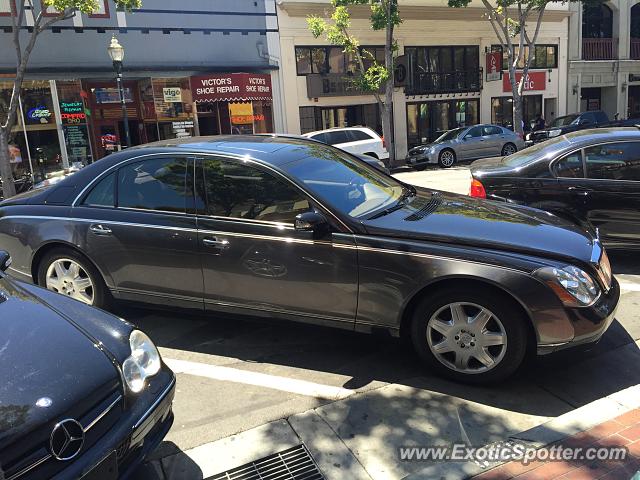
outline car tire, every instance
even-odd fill
[[[87,257],[75,250],[64,247],[60,247],[47,252],[40,261],[37,267],[37,279],[40,286],[99,308],[106,309],[112,304],[112,297],[99,271]],[[70,273],[68,277],[59,278],[57,269],[55,267],[56,262]],[[72,280],[73,270],[72,263],[78,266],[78,275]],[[91,286],[79,292],[87,283],[87,279]],[[60,285],[59,289],[52,287],[56,282]],[[87,296],[91,296],[91,302],[88,301]]]
[[[454,151],[450,149],[445,149],[440,152],[438,157],[438,161],[439,165],[443,168],[450,168],[456,161],[456,155]]]
[[[410,337],[414,348],[418,355],[427,366],[441,375],[456,381],[474,384],[482,384],[498,382],[512,375],[523,363],[527,349],[527,319],[512,299],[506,296],[496,295],[494,290],[479,289],[451,289],[443,290],[432,296],[425,297],[415,308],[412,316]],[[475,324],[467,320],[483,312],[489,312],[488,320],[482,329],[481,323]],[[458,322],[454,322],[453,308],[460,313],[458,306],[462,308],[462,314],[458,313]],[[500,345],[495,343],[504,338],[504,343]],[[475,357],[474,353],[481,358],[482,362]],[[444,322],[449,314],[449,323]],[[483,343],[492,345],[482,347]],[[482,317],[476,317],[481,322]]]
[[[503,147],[501,152],[502,156],[507,156],[517,152],[517,148],[515,144],[511,143],[506,143]]]

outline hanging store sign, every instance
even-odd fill
[[[502,77],[502,52],[492,52],[486,54],[486,80],[487,82],[500,80]]]
[[[220,101],[235,101],[272,100],[272,92],[271,79],[270,75],[262,74],[236,73],[229,74],[216,74],[191,77],[191,86],[193,99],[196,103]]]
[[[543,72],[529,72],[524,82],[523,91],[542,91],[546,89],[546,72],[542,71]],[[503,76],[503,92],[511,92],[510,74],[508,74]],[[516,82],[520,81],[522,77],[522,73],[517,71],[516,76]]]
[[[164,102],[169,103],[182,103],[182,91],[180,87],[164,87],[163,90],[163,96]]]
[[[60,106],[61,118],[63,124],[68,125],[74,125],[84,123],[86,120],[87,115],[86,115],[84,107],[83,102],[60,102]]]

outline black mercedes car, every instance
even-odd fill
[[[525,138],[525,145],[528,146],[569,133],[581,130],[604,126],[610,123],[609,119],[606,113],[602,111],[586,111],[588,112],[576,113],[559,117],[549,124],[546,128],[528,133]]]
[[[471,164],[472,182],[471,195],[526,205],[545,210],[588,228],[598,228],[605,246],[612,248],[638,248],[640,244],[640,129],[635,127],[628,128],[592,129],[565,135],[507,157],[480,160]]]
[[[86,303],[106,307],[112,298],[202,309],[206,311],[280,318],[369,332],[385,331],[410,337],[417,352],[433,368],[455,379],[478,382],[499,380],[515,372],[527,353],[545,353],[598,340],[613,320],[620,292],[598,237],[542,211],[409,186],[330,146],[306,140],[274,137],[228,136],[164,141],[110,155],[46,190],[28,193],[0,203],[0,246],[15,255],[11,274]]]
[[[0,478],[7,480],[64,479],[107,480],[127,477],[162,440],[173,422],[172,405],[175,386],[175,375],[163,363],[156,348],[148,336],[125,321],[79,302],[36,286],[13,280],[4,273],[11,261],[7,252],[0,251],[0,318],[2,325],[0,340]]]

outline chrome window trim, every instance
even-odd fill
[[[164,399],[165,399],[168,394],[175,385],[176,383],[176,378],[177,377],[173,376],[172,380],[162,393],[154,402],[145,412],[135,424],[132,429],[134,431],[141,426],[144,422]]]

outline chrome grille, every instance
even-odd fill
[[[303,444],[289,449],[219,474],[209,477],[208,480],[264,480],[268,479],[289,480],[323,480],[324,478],[307,449]]]

